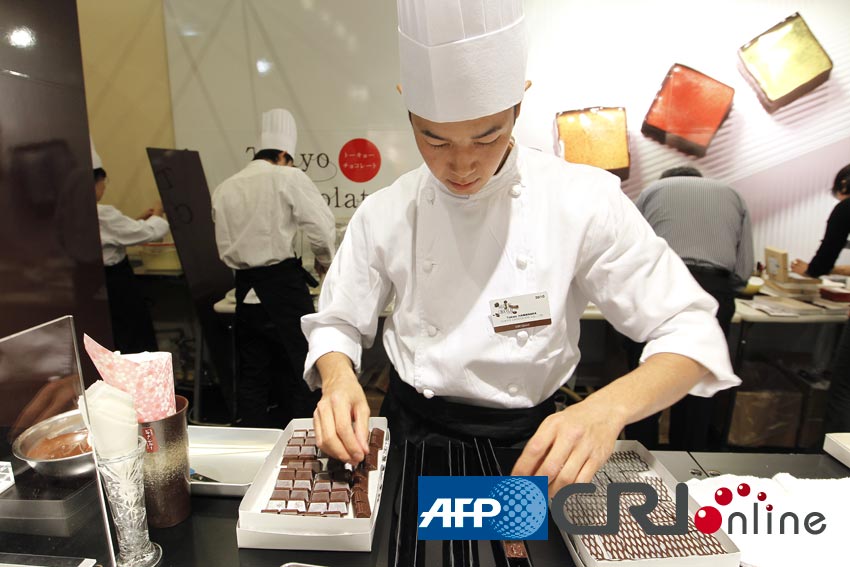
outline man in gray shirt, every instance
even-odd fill
[[[744,285],[754,269],[753,243],[750,219],[745,202],[735,190],[721,182],[703,177],[698,169],[686,166],[669,169],[663,172],[660,179],[644,189],[635,204],[652,227],[683,260],[698,283],[718,301],[719,307],[716,316],[723,331],[728,334],[735,308],[735,289]],[[713,399],[688,395],[671,408],[670,447],[676,450],[704,450],[709,448],[708,433],[713,407]],[[626,427],[627,438],[636,439],[651,447],[657,445],[659,413]],[[643,345],[626,342],[630,368],[636,367]]]

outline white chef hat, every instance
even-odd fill
[[[260,139],[257,150],[272,149],[287,152],[294,160],[297,140],[297,130],[295,121],[291,113],[284,109],[278,108],[264,112],[262,116],[262,126]]]
[[[96,150],[93,140],[90,135],[90,145],[91,151],[92,169],[103,168],[103,163],[99,155]]]
[[[433,122],[451,122],[475,119],[508,109],[521,101],[524,93],[527,52],[527,41],[521,0],[398,0],[398,27],[402,93],[408,110]]]

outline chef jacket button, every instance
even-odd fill
[[[431,325],[430,324],[427,328],[427,332],[429,336],[433,337],[437,334],[438,330],[435,326]]]
[[[519,388],[518,386],[514,384],[510,384],[509,386],[508,384],[508,393],[512,396],[516,396],[519,392]]]
[[[432,270],[434,266],[434,262],[430,260],[426,260],[423,265],[423,268],[426,273],[430,273]]]
[[[517,334],[517,339],[520,345],[524,345],[528,340],[529,338],[529,334],[527,331],[523,330],[524,331],[519,331]]]
[[[521,255],[517,257],[516,263],[519,269],[524,269],[527,267],[528,263],[528,259],[525,255]]]
[[[426,200],[430,203],[433,204],[435,199],[435,191],[432,187],[428,187],[425,192],[425,196]]]
[[[521,188],[518,186],[513,186],[510,190],[510,195],[515,198],[520,196],[521,194]]]
[[[426,399],[430,399],[434,397],[435,393],[433,390],[429,389],[424,389],[422,393],[423,395]]]

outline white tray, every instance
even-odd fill
[[[191,494],[221,496],[242,497],[247,491],[268,455],[283,435],[283,430],[277,429],[245,428],[188,426],[189,448],[189,466],[196,473],[214,479],[219,482],[207,482],[190,480]]]
[[[845,466],[850,467],[850,433],[829,433],[826,434],[823,448],[825,452],[831,455],[836,459],[843,463]]]
[[[589,552],[578,536],[568,534],[560,529],[567,548],[577,567],[740,567],[740,551],[722,529],[713,534],[726,553],[721,555],[678,557],[629,560],[597,560]],[[665,484],[672,497],[675,493],[676,479],[653,454],[637,441],[616,441],[615,451],[635,451],[648,466],[651,472],[655,473]],[[699,507],[693,498],[689,497],[689,514],[691,519]]]
[[[379,450],[377,470],[369,472],[369,499],[372,515],[368,518],[337,518],[279,515],[262,513],[272,492],[277,476],[284,449],[294,430],[299,429],[309,429],[313,427],[312,419],[295,419],[290,422],[275,447],[268,455],[255,480],[243,498],[239,508],[239,520],[237,524],[237,544],[241,548],[347,551],[370,551],[380,504],[387,454],[391,442],[386,418],[374,417],[369,419],[369,429],[382,429],[385,435],[383,448]]]

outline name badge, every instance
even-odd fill
[[[546,292],[541,292],[526,295],[490,300],[491,319],[495,332],[500,333],[514,330],[551,324],[551,316]]]

